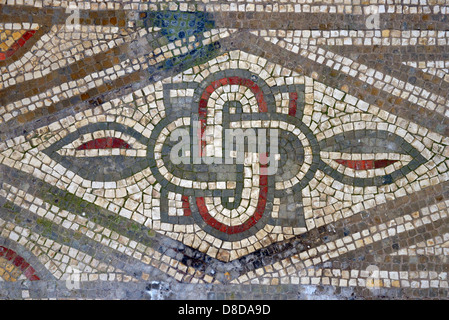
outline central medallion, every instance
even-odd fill
[[[163,179],[164,193],[161,197],[161,220],[176,224],[197,224],[206,232],[223,241],[238,241],[252,236],[267,224],[280,225],[286,222],[289,227],[304,227],[304,221],[300,207],[296,218],[285,221],[272,215],[275,196],[286,189],[300,202],[300,190],[306,183],[306,174],[312,167],[313,152],[311,143],[302,130],[310,131],[298,120],[303,108],[304,86],[296,85],[271,87],[254,73],[240,69],[214,73],[199,83],[168,84],[164,86],[165,103],[167,118],[159,124],[165,128],[153,137],[156,142],[154,153],[156,164],[153,168],[154,177]],[[289,96],[288,115],[276,114],[276,94]],[[170,210],[170,198],[175,198],[177,192],[182,192],[181,196],[185,210],[181,212]]]

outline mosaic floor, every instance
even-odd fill
[[[449,290],[449,0],[277,0],[114,1],[110,0],[0,0],[0,299],[8,299],[358,299],[447,299]]]

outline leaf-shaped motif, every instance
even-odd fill
[[[133,174],[142,170],[148,166],[147,155],[147,149],[148,139],[133,129],[117,123],[95,123],[81,128],[58,141],[44,151],[49,156],[62,165],[86,179],[93,181],[114,181],[131,176]]]
[[[411,172],[427,160],[411,145],[401,137],[391,132],[379,130],[355,130],[353,131],[341,133],[330,138],[320,141],[320,148],[321,166],[322,170],[339,181],[352,185],[363,186],[377,186],[389,184]]]

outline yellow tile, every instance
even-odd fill
[[[8,48],[12,46],[14,44],[14,40],[11,38],[7,38],[9,39],[5,41],[5,43],[8,47]]]
[[[5,270],[6,268],[6,271],[10,273],[14,269],[14,265],[12,264],[7,264]]]
[[[0,43],[0,51],[4,51],[8,50],[9,46],[7,45],[5,44],[7,43]]]
[[[14,32],[12,36],[15,41],[16,41],[21,38],[25,31],[24,30],[21,30]]]
[[[418,218],[420,217],[420,213],[417,211],[415,212],[414,212],[411,214],[413,218],[417,219]]]
[[[375,288],[382,287],[383,285],[383,281],[378,279],[367,279],[366,283],[366,287],[371,288]]]
[[[7,36],[9,36],[11,34],[11,30],[2,30],[1,32],[2,36],[3,34]]]

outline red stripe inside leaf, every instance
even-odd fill
[[[76,149],[78,150],[95,149],[109,149],[114,148],[127,149],[131,148],[130,145],[123,140],[119,138],[116,138],[108,137],[106,138],[100,138],[89,141],[81,145]]]
[[[399,160],[388,160],[384,159],[380,160],[351,160],[337,159],[336,162],[352,169],[357,170],[364,170],[373,169],[384,168],[391,164],[392,164],[398,161]]]

